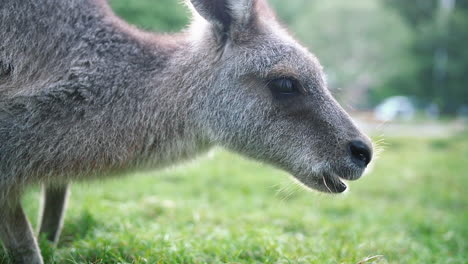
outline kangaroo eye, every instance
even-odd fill
[[[273,80],[269,82],[269,87],[275,96],[287,96],[294,95],[298,93],[297,81],[294,80],[289,78],[279,78]]]

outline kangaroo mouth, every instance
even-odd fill
[[[304,177],[295,177],[307,187],[314,189],[321,192],[330,193],[342,193],[347,190],[348,187],[345,181],[352,181],[358,179],[362,173],[355,172],[349,175],[347,173],[339,174],[332,171],[326,171],[315,174],[300,175]]]
[[[348,188],[346,182],[358,180],[363,174],[365,170],[348,164],[328,164],[324,166],[317,166],[320,168],[311,171],[306,169],[304,170],[295,171],[291,169],[289,171],[295,180],[305,187],[311,189],[321,192],[336,194],[345,192]]]
[[[323,185],[325,185],[321,187],[325,187],[325,192],[336,193],[343,193],[347,188],[347,186],[339,176],[333,173],[324,173],[322,176]]]
[[[295,178],[300,182],[308,188],[327,193],[343,193],[347,189],[347,185],[342,181],[345,180],[334,173],[324,172],[319,174],[297,175],[296,173]]]
[[[330,169],[332,170],[322,172],[321,176],[322,180],[320,190],[331,193],[340,193],[344,192],[347,188],[345,181],[354,181],[360,178],[364,172],[363,168],[359,168],[348,166],[335,166]]]

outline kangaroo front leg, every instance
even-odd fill
[[[43,264],[41,254],[29,222],[19,202],[14,205],[0,205],[0,238],[3,242],[5,248],[15,264]]]
[[[47,239],[52,242],[56,243],[58,242],[63,222],[69,190],[69,183],[61,186],[44,186],[43,189],[44,197],[43,206],[42,217],[39,218],[40,226],[39,230],[40,235],[45,234]]]

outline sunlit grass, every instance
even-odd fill
[[[217,151],[211,158],[206,157],[192,163],[160,172],[141,173],[114,180],[74,185],[61,242],[56,250],[43,240],[42,247],[47,263],[360,263],[459,263],[465,263],[468,258],[468,199],[466,192],[468,185],[468,136],[460,136],[450,139],[387,139],[385,149],[371,173],[358,181],[350,183],[350,190],[346,195],[335,196],[306,191],[293,185],[286,174],[270,167],[249,161],[224,151]],[[31,191],[25,199],[25,205],[34,224],[37,213],[38,191]]]

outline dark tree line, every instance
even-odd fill
[[[412,39],[408,48],[407,53],[409,64],[402,68],[400,73],[390,78],[378,92],[383,93],[395,93],[412,95],[422,99],[426,102],[437,104],[442,112],[448,114],[453,114],[462,106],[468,106],[468,1],[462,0],[385,0],[387,5],[397,10],[412,32]]]

